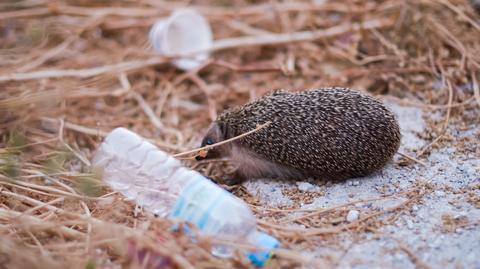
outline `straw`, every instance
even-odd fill
[[[254,268],[240,252],[249,248],[240,242],[228,242],[237,252],[226,260],[214,256],[209,252],[211,244],[226,239],[203,236],[192,242],[187,235],[169,229],[172,222],[144,211],[107,188],[87,164],[105,135],[116,127],[127,127],[176,157],[190,156],[221,144],[199,148],[201,140],[212,120],[225,110],[245,103],[276,89],[300,90],[324,86],[351,87],[394,102],[436,112],[437,118],[425,113],[426,130],[418,135],[428,141],[427,146],[400,153],[402,165],[429,167],[426,158],[433,149],[455,146],[458,154],[467,153],[474,138],[457,139],[450,134],[477,124],[480,101],[479,81],[480,67],[479,16],[465,1],[441,0],[404,1],[345,1],[271,2],[256,5],[233,1],[230,6],[219,6],[210,1],[192,7],[208,18],[217,41],[211,49],[211,58],[196,69],[183,73],[170,64],[174,58],[158,57],[148,44],[148,32],[153,23],[186,4],[150,0],[107,2],[88,0],[70,4],[41,0],[0,3],[0,167],[0,262],[8,256],[9,268],[156,268],[158,262],[165,268]],[[334,268],[343,258],[326,253],[307,258],[305,252],[313,252],[324,246],[347,250],[341,239],[346,237],[362,238],[373,234],[382,238],[381,228],[403,216],[433,190],[432,183],[421,178],[412,178],[412,185],[396,195],[382,195],[326,208],[300,208],[325,193],[319,192],[308,194],[295,189],[287,191],[295,202],[292,206],[266,206],[240,186],[229,187],[231,191],[250,205],[258,220],[258,228],[273,235],[281,241],[281,248],[266,268],[300,268],[304,265]],[[185,159],[184,164],[219,182],[231,173],[234,165],[223,159],[198,162]],[[355,205],[396,198],[401,202],[389,210]],[[398,251],[404,252],[417,267],[430,268],[405,244],[398,242]],[[464,190],[465,199],[474,206],[479,206],[473,185]],[[353,208],[360,211],[361,218],[351,223],[345,221],[346,214]],[[222,143],[229,143],[269,126],[265,123],[247,133]]]

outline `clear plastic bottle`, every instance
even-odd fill
[[[111,188],[121,193],[149,211],[159,216],[187,221],[195,225],[204,233],[208,235],[216,235],[255,245],[264,251],[259,251],[246,253],[254,265],[263,266],[270,258],[270,250],[278,247],[278,240],[264,233],[257,231],[255,218],[248,206],[241,200],[218,186],[200,174],[181,165],[180,161],[159,149],[136,134],[124,128],[117,128],[108,135],[95,154],[93,161],[93,167]],[[212,254],[222,257],[229,257],[232,253],[232,249],[226,246],[217,245],[212,248]]]

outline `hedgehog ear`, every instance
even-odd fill
[[[287,90],[283,89],[278,89],[274,90],[267,94],[268,95],[273,96],[277,96],[286,94],[290,93]]]
[[[222,121],[218,121],[217,124],[219,130],[221,135],[223,138],[224,139],[228,139],[228,133],[229,129],[227,123],[226,123]]]

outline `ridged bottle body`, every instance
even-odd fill
[[[159,216],[187,221],[194,224],[205,234],[215,235],[241,242],[249,241],[253,242],[257,239],[251,237],[256,235],[256,220],[248,206],[241,200],[210,181],[197,172],[182,166],[178,160],[164,152],[134,133],[122,128],[117,128],[108,135],[97,151],[93,160],[94,169],[100,174],[102,178],[112,189],[121,193],[147,210]],[[229,256],[232,250],[228,247],[216,246],[212,251],[219,256]]]

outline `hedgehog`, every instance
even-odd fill
[[[225,184],[238,184],[247,179],[264,178],[276,178],[300,180],[313,178],[317,179],[340,180],[368,175],[380,169],[391,160],[399,147],[401,137],[398,123],[394,114],[379,101],[370,96],[351,89],[335,87],[293,92],[285,90],[276,90],[243,106],[222,113],[210,126],[202,141],[202,146],[211,145],[242,134],[254,129],[260,124],[271,122],[267,126],[251,134],[237,140],[212,148],[202,157],[198,156],[197,160],[222,157],[230,158],[236,169],[232,178],[226,179]]]

